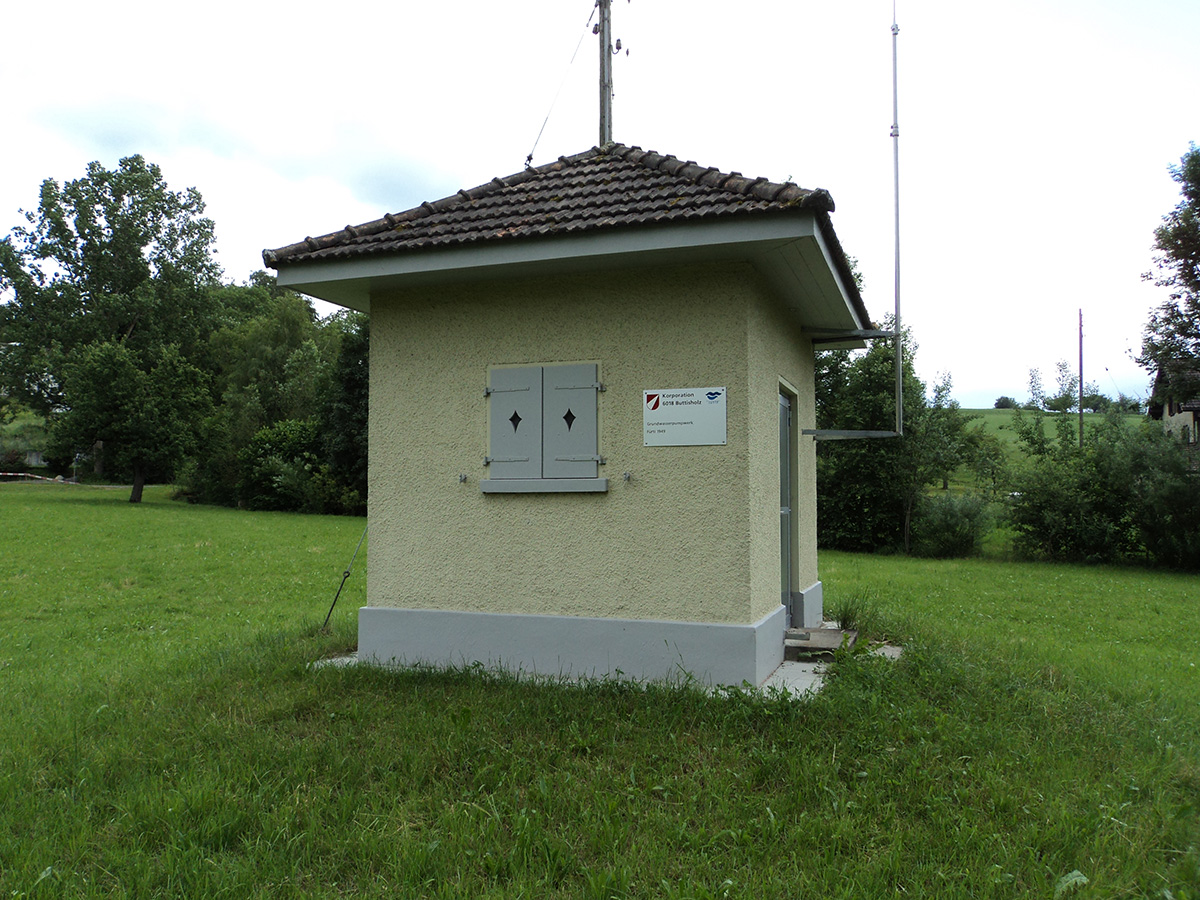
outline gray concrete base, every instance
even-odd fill
[[[478,662],[492,668],[557,677],[589,678],[622,677],[640,680],[666,680],[692,677],[705,684],[721,685],[762,684],[783,662],[783,638],[788,616],[782,605],[755,624],[734,625],[648,620],[614,619],[370,607],[359,609],[359,660],[387,664],[469,665]]]
[[[793,627],[810,628],[820,628],[823,621],[823,583],[818,581],[807,589],[793,594]]]

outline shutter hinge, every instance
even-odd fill
[[[599,392],[605,392],[606,389],[602,382],[594,382],[589,384],[575,385],[555,385],[554,390],[570,390],[593,389]]]
[[[484,390],[484,396],[487,397],[493,393],[512,392],[528,392],[532,389],[528,386],[511,388],[494,388],[487,386]]]
[[[501,458],[485,456],[483,462],[483,466],[487,466],[494,462],[505,463],[528,462],[530,458],[528,457],[515,457]]]
[[[555,461],[595,461],[601,465],[606,465],[606,459],[599,455],[578,455],[580,456],[554,457]]]

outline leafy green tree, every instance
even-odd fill
[[[180,478],[181,492],[190,499],[263,509],[290,509],[314,512],[355,513],[365,512],[368,319],[363,313],[341,313],[319,321],[308,299],[278,287],[270,277],[258,272],[247,285],[223,289],[236,294],[238,309],[257,312],[218,330],[209,341],[219,404],[204,423],[201,448]]]
[[[245,319],[232,321],[211,336],[209,351],[219,405],[203,424],[202,449],[184,474],[185,492],[191,499],[228,504],[251,504],[248,490],[256,497],[264,496],[261,486],[250,488],[252,469],[262,463],[247,455],[247,447],[267,448],[274,458],[285,448],[300,446],[295,442],[258,442],[259,434],[287,422],[304,423],[304,428],[314,427],[327,402],[342,332],[335,326],[323,327],[306,297],[276,287],[268,275],[243,286],[226,288],[243,311],[257,311]],[[319,459],[318,447],[305,445],[300,471],[311,471],[311,464]],[[298,496],[294,490],[282,497],[271,500],[267,508],[290,508],[288,498]]]
[[[1079,382],[1078,377],[1071,369],[1066,360],[1059,360],[1056,364],[1056,374],[1057,386],[1053,395],[1043,395],[1041,405],[1049,411],[1063,414],[1068,413],[1078,408],[1079,391]],[[1037,380],[1040,386],[1040,375]],[[1031,379],[1031,393],[1033,388]]]
[[[912,367],[916,349],[907,333],[904,338],[904,437],[871,440],[821,441],[818,445],[818,541],[824,547],[861,551],[910,549],[914,516],[928,487],[944,481],[965,458],[967,450],[966,416],[950,397],[950,377],[944,376],[929,395]],[[892,343],[879,342],[865,352],[827,351],[818,356],[817,419],[819,429],[890,430],[894,425],[895,358]]]
[[[1159,387],[1176,396],[1200,396],[1200,148],[1193,143],[1178,165],[1170,167],[1172,178],[1180,185],[1181,200],[1155,231],[1155,263],[1157,275],[1148,274],[1144,277],[1167,289],[1170,296],[1152,314],[1144,331],[1142,350],[1137,361],[1151,372],[1163,376]]]
[[[1134,396],[1130,396],[1120,392],[1115,402],[1116,407],[1123,412],[1128,413],[1137,414],[1145,412],[1145,404],[1142,399]]]
[[[323,419],[327,442],[328,460],[335,475],[345,491],[346,511],[361,514],[366,512],[367,488],[369,386],[369,319],[365,313],[344,314],[340,322],[343,332],[340,350],[332,375],[331,388]]]
[[[1029,459],[1015,475],[1011,520],[1016,533],[1016,548],[1026,556],[1062,561],[1103,562],[1122,558],[1136,549],[1136,530],[1126,513],[1128,484],[1102,484],[1092,441],[1080,447],[1078,433],[1066,415],[1052,416],[1054,428],[1048,431],[1045,411],[1039,407],[1028,412],[1018,411],[1012,424]]]
[[[26,223],[0,242],[0,289],[9,300],[0,309],[0,390],[51,421],[58,448],[89,449],[88,441],[103,441],[106,462],[128,468],[135,485],[131,500],[138,501],[146,475],[167,475],[194,440],[194,415],[202,406],[194,388],[181,389],[185,377],[193,386],[207,383],[197,362],[206,350],[215,311],[207,301],[220,273],[211,253],[215,230],[197,190],[170,191],[158,167],[131,155],[112,170],[91,162],[85,176],[61,186],[51,178],[42,183],[37,211],[25,213]],[[166,435],[162,423],[176,423],[185,430],[175,439]],[[169,398],[154,393],[169,388],[177,392]]]
[[[1006,395],[1002,395],[995,400],[994,407],[996,409],[1016,409],[1018,405],[1017,401],[1013,398]]]
[[[264,301],[258,314],[220,329],[211,337],[211,350],[218,394],[231,411],[235,424],[235,440],[242,445],[260,429],[287,418],[306,418],[312,415],[322,393],[328,386],[329,368],[336,357],[340,333],[335,329],[322,329],[308,299],[288,291],[270,297],[265,288],[258,287]]]
[[[208,339],[206,288],[216,282],[220,272],[212,257],[214,223],[203,215],[204,203],[194,187],[180,193],[169,190],[158,167],[132,155],[110,172],[96,162],[89,164],[86,176],[61,186],[51,178],[42,183],[37,211],[23,214],[29,226],[18,227],[0,243],[0,286],[10,301],[0,308],[0,335],[5,343],[0,359],[0,384],[16,399],[45,416],[69,404],[63,389],[66,364],[82,348],[97,342],[119,343],[140,354],[174,343],[187,359]]]
[[[1114,453],[1122,463],[1117,475],[1131,483],[1131,514],[1145,550],[1160,564],[1173,568],[1200,570],[1200,479],[1192,467],[1192,460],[1182,444],[1168,435],[1155,423],[1143,421],[1133,426],[1118,416],[1111,427],[1116,439]]]
[[[1097,384],[1093,382],[1088,382],[1084,388],[1083,397],[1083,406],[1084,410],[1096,413],[1101,413],[1105,412],[1112,406],[1114,401],[1109,397],[1101,392]]]
[[[1004,445],[996,435],[987,432],[981,422],[967,431],[966,437],[965,460],[975,478],[976,489],[984,498],[990,501],[997,500],[1007,484],[1009,469],[1007,456]]]
[[[129,502],[139,503],[148,476],[171,476],[175,465],[197,447],[197,423],[208,413],[211,403],[206,374],[187,362],[173,345],[139,353],[120,343],[102,342],[88,345],[68,365],[64,374],[64,395],[70,398],[70,407],[58,415],[51,439],[56,447],[74,452],[102,443],[107,463],[120,470],[132,472],[133,485]]]

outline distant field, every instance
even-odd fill
[[[982,426],[984,433],[995,436],[1001,443],[1008,465],[1018,464],[1026,457],[1013,424],[1016,411],[1009,409],[963,409],[962,413],[971,418],[968,424],[969,430]],[[949,486],[956,491],[972,490],[976,485],[976,476],[965,463],[949,478]],[[1005,556],[1011,549],[1011,535],[1002,534],[991,534],[985,542],[985,553],[997,552]],[[1084,430],[1097,426],[1104,420],[1104,414],[1084,413]],[[1043,417],[1043,428],[1048,437],[1056,434],[1056,421],[1048,414]],[[1073,435],[1078,433],[1078,413],[1068,416]],[[1124,417],[1129,424],[1139,423],[1145,418],[1140,415],[1132,414]]]
[[[18,452],[23,455],[26,451],[44,449],[46,442],[46,429],[44,421],[32,413],[22,411],[10,422],[0,422],[0,470],[4,469],[3,458],[10,451]]]
[[[1010,409],[963,409],[964,414],[974,417],[970,427],[983,426],[985,433],[993,434],[1006,443],[1014,445],[1018,444],[1018,437],[1012,425],[1015,411]],[[1103,421],[1105,415],[1097,413],[1084,413],[1084,430]],[[1053,434],[1054,420],[1048,413],[1043,421],[1047,434]],[[1125,417],[1127,421],[1133,423],[1139,422],[1145,417],[1131,413]],[[1071,413],[1069,417],[1073,427],[1078,428],[1078,413]]]

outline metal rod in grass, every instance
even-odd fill
[[[362,535],[347,567],[343,573],[342,579],[326,617],[322,627],[322,631],[326,630],[331,616],[346,581],[350,577],[355,560],[363,542],[367,534],[367,527],[364,527]]]

